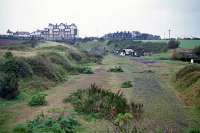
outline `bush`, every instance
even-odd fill
[[[27,125],[23,124],[20,124],[18,125],[14,128],[13,133],[29,133],[29,129],[28,129]]]
[[[129,107],[126,99],[123,97],[121,92],[120,91],[117,93],[113,93],[108,90],[103,90],[105,89],[100,88],[94,84],[92,84],[89,88],[85,89],[81,89],[72,94],[66,99],[65,100],[66,102],[70,102],[74,107],[77,112],[88,114],[89,113],[96,113],[101,117],[110,118],[111,113],[113,109],[115,110],[116,114],[121,113],[123,113],[127,111]]]
[[[185,56],[184,52],[182,52],[174,50],[172,54],[172,59],[175,60],[183,60],[181,61],[185,60]]]
[[[18,79],[15,74],[10,74],[0,73],[1,77],[0,75],[0,97],[10,100],[11,99],[17,98],[15,97],[19,94],[18,87]]]
[[[198,128],[189,128],[191,129],[187,129],[185,133],[200,133],[200,129]]]
[[[21,58],[14,58],[12,54],[13,53],[8,52],[6,53],[5,53],[3,61],[0,64],[0,71],[1,71],[8,74],[8,73],[11,74],[11,73],[16,75],[19,78],[23,78],[27,77],[32,76],[33,72],[30,66],[30,65],[25,62],[25,59]]]
[[[75,133],[76,129],[80,124],[74,118],[70,117],[59,116],[58,118],[50,117],[45,116],[44,114],[39,114],[35,119],[24,124],[17,125],[13,131],[13,133]]]
[[[123,88],[129,88],[133,86],[131,82],[132,81],[125,81],[127,82],[123,82],[121,86]]]
[[[122,66],[116,66],[113,68],[111,68],[107,71],[112,72],[124,72],[122,68],[120,67]]]
[[[179,47],[180,43],[180,41],[172,40],[171,39],[168,43],[168,48],[171,49],[175,49]]]
[[[198,56],[200,56],[200,46],[196,47],[192,50],[192,54],[193,53]]]
[[[46,98],[47,94],[42,93],[38,93],[38,94],[33,95],[30,101],[29,100],[29,105],[32,106],[46,105],[47,103]]]
[[[78,62],[82,60],[82,59],[81,55],[77,53],[72,51],[71,53],[70,51],[70,57],[76,61],[78,61]]]
[[[39,76],[43,76],[47,78],[57,82],[64,81],[65,79],[65,71],[63,71],[63,69],[50,61],[48,58],[42,56],[38,56],[36,57],[27,59],[28,65],[29,63],[34,73]]]
[[[82,74],[93,74],[94,73],[92,69],[89,67],[77,67],[78,72]]]

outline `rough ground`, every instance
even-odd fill
[[[11,113],[15,114],[17,113],[16,117],[11,117],[8,121],[10,127],[14,126],[18,123],[22,123],[27,120],[31,120],[38,114],[42,112],[47,113],[52,109],[57,108],[72,109],[70,104],[63,103],[63,99],[67,97],[69,94],[77,89],[86,88],[92,83],[96,82],[95,83],[100,86],[111,89],[113,92],[120,88],[120,86],[123,81],[130,80],[133,82],[133,87],[128,89],[122,89],[126,97],[127,95],[128,100],[133,101],[137,103],[144,103],[144,115],[141,121],[142,127],[147,128],[149,133],[154,132],[158,129],[164,129],[171,128],[176,131],[181,133],[181,129],[182,129],[188,126],[185,114],[185,109],[182,103],[177,98],[175,93],[172,88],[159,77],[158,71],[160,71],[160,67],[155,65],[163,65],[158,62],[154,63],[150,62],[150,65],[139,60],[119,57],[107,56],[102,65],[96,66],[95,74],[87,75],[78,75],[74,76],[66,82],[56,87],[46,91],[48,95],[47,99],[49,105],[40,107],[32,107],[28,106],[26,102],[16,104],[10,107],[8,111]],[[125,71],[124,73],[113,73],[107,72],[108,68],[112,67],[120,64]],[[95,129],[98,133],[98,127],[92,126],[91,130]],[[168,80],[165,81],[168,82]]]

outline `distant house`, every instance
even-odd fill
[[[140,56],[138,52],[132,49],[121,49],[123,50],[116,52],[119,53],[120,56],[136,56],[134,57]]]
[[[17,37],[22,37],[26,38],[30,37],[30,33],[25,31],[18,31],[12,34],[14,35],[12,36]]]
[[[76,25],[74,24],[70,24],[70,25],[62,23],[58,24],[53,24],[49,23],[48,27],[41,30],[37,30],[31,33],[23,31],[12,32],[11,30],[7,30],[7,32],[8,36],[12,37],[25,38],[32,38],[32,37],[36,38],[40,38],[45,40],[56,41],[69,41],[73,42],[78,36],[78,30]]]

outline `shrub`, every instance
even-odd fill
[[[70,57],[76,61],[78,61],[78,62],[82,60],[82,59],[81,55],[76,52],[72,52],[74,51],[70,52]]]
[[[34,73],[39,76],[43,76],[47,78],[57,82],[64,81],[65,79],[65,73],[62,68],[61,68],[55,64],[51,62],[48,58],[42,56],[38,56],[36,57],[27,59],[28,65],[29,63]]]
[[[39,114],[35,119],[24,124],[17,125],[13,131],[13,133],[75,133],[76,129],[80,124],[79,125],[78,121],[71,117],[68,117],[60,116],[57,118],[45,116],[44,114]]]
[[[172,54],[172,59],[175,60],[184,60],[185,59],[185,55],[184,52],[181,52],[174,50]]]
[[[4,98],[10,100],[8,99],[12,99],[17,98],[15,97],[19,94],[18,87],[18,79],[15,74],[10,74],[0,73],[1,77],[0,75],[0,97]]]
[[[198,56],[200,56],[200,46],[196,47],[192,50],[192,54],[193,53]]]
[[[124,72],[122,68],[120,67],[122,66],[116,66],[113,68],[111,68],[107,71],[112,72]]]
[[[47,94],[42,93],[38,93],[38,94],[33,95],[30,101],[29,100],[29,105],[32,106],[46,105],[47,103],[46,98]]]
[[[23,78],[27,77],[32,76],[33,72],[30,66],[30,65],[25,62],[25,59],[21,58],[14,58],[12,54],[13,53],[8,52],[6,54],[5,52],[4,58],[0,65],[0,71],[1,71],[8,74],[8,73],[11,74],[11,73],[14,74],[19,78]]]
[[[200,133],[200,129],[198,128],[189,128],[191,129],[187,129],[185,133]]]
[[[123,113],[127,111],[129,106],[128,107],[127,100],[121,95],[123,94],[119,91],[118,93],[113,93],[108,90],[105,90],[99,87],[94,84],[92,84],[89,88],[85,89],[81,89],[72,94],[66,99],[65,100],[66,102],[70,102],[74,107],[77,112],[88,114],[89,113],[95,113],[99,114],[100,117],[110,118],[111,113],[113,109],[115,110],[116,114],[121,113]]]
[[[28,129],[27,125],[23,124],[20,124],[18,125],[14,128],[13,133],[29,133],[29,129]]]
[[[172,40],[171,39],[168,43],[168,48],[171,49],[175,49],[179,47],[180,43],[180,41]]]
[[[92,69],[89,67],[77,67],[78,72],[84,74],[93,74],[94,73]]]
[[[127,82],[123,82],[121,86],[123,88],[128,88],[132,87],[132,85],[131,81],[125,81]]]

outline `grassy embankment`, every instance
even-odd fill
[[[19,84],[19,89],[20,93],[16,99],[8,101],[4,99],[0,99],[0,132],[7,132],[9,124],[13,123],[12,121],[20,112],[20,108],[18,113],[9,109],[11,109],[20,104],[28,104],[28,101],[30,101],[31,96],[39,92],[48,90],[64,82],[69,79],[71,75],[83,73],[93,73],[93,72],[90,66],[99,60],[97,58],[85,52],[82,52],[75,48],[69,45],[59,43],[49,42],[39,42],[38,44],[34,44],[34,48],[30,43],[24,44],[9,45],[0,47],[0,51],[1,55],[0,56],[1,60],[0,63],[3,63],[5,59],[4,59],[3,55],[9,51],[14,55],[14,59],[19,63],[26,64],[26,66],[29,66],[28,69],[20,70],[23,74],[24,70],[26,70],[26,72],[30,72],[30,75],[24,77],[20,77]]]

